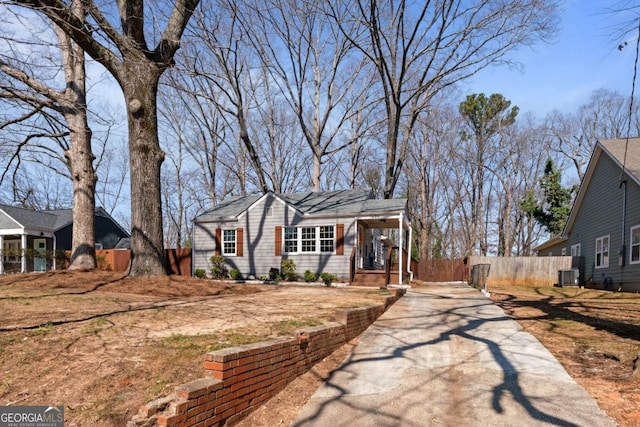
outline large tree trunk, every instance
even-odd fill
[[[69,269],[92,269],[96,267],[95,241],[95,192],[97,177],[92,163],[94,158],[91,149],[91,133],[86,122],[86,114],[77,114],[66,118],[71,134],[71,147],[67,155],[73,182],[73,206],[72,215],[73,219],[72,248]]]
[[[72,238],[72,246],[69,269],[93,269],[97,267],[95,249],[95,195],[97,176],[93,164],[95,158],[92,151],[91,143],[92,133],[88,124],[86,94],[86,76],[84,51],[77,43],[73,43],[68,35],[59,26],[54,26],[54,30],[57,36],[60,48],[63,67],[67,84],[61,102],[64,107],[62,110],[70,133],[70,149],[66,151],[65,155],[73,183]],[[75,1],[72,6],[74,13],[79,19],[83,20],[85,15],[81,1]]]
[[[121,82],[127,107],[129,135],[131,197],[131,242],[132,256],[130,270],[130,276],[154,276],[165,275],[164,262],[160,170],[165,155],[160,147],[157,129],[157,119],[156,98],[160,71],[158,67],[150,63],[139,62],[137,67],[131,66],[136,64],[132,61],[128,73],[129,78]]]

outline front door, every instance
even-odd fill
[[[46,239],[34,239],[34,249],[35,253],[34,260],[34,271],[38,272],[42,272],[46,271]]]

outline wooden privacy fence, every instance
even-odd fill
[[[414,278],[426,282],[468,281],[468,275],[469,271],[463,259],[422,259],[417,262],[417,268],[412,262],[412,270],[414,273]]]
[[[129,267],[131,256],[131,251],[124,249],[110,249],[106,250],[97,250],[96,255],[98,259],[98,268],[103,270],[123,272],[127,271]],[[168,274],[173,274],[185,276],[191,276],[191,248],[181,248],[179,249],[165,249],[165,263]]]
[[[466,259],[468,272],[475,265],[490,264],[489,274],[487,280],[487,285],[514,285],[537,286],[551,286],[558,283],[558,274],[559,270],[567,270],[573,268],[577,268],[581,265],[580,261],[580,257],[562,256],[548,257],[495,257],[471,256]],[[583,270],[579,276],[584,277]]]

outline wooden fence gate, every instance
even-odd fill
[[[464,259],[426,259],[418,261],[418,267],[417,271],[414,271],[414,278],[426,282],[440,282],[463,281],[468,281],[469,277],[468,269]]]

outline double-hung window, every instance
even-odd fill
[[[301,227],[301,252],[316,252],[316,237],[317,231],[316,227]]]
[[[284,253],[292,254],[299,253],[333,253],[335,250],[335,226],[312,226],[310,227],[283,227],[283,233]]]
[[[223,255],[236,255],[237,242],[236,239],[236,229],[227,229],[222,231],[223,243]]]
[[[632,264],[636,263],[640,263],[640,224],[639,226],[632,227],[630,233],[630,263]]]
[[[334,252],[334,226],[321,226],[319,228],[320,248],[320,252]]]
[[[298,253],[298,229],[295,227],[284,227],[284,253]]]
[[[609,266],[609,237],[608,235],[596,239],[595,262],[595,268],[605,268]]]

